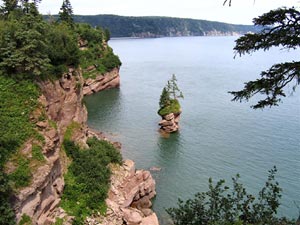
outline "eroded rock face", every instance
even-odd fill
[[[89,78],[84,82],[83,90],[83,94],[86,95],[90,95],[97,92],[107,89],[115,88],[120,86],[120,79],[119,72],[119,68],[116,68],[111,71],[106,73],[103,75],[97,75],[95,79]]]
[[[111,180],[111,185],[107,200],[106,201],[108,209],[106,217],[96,217],[87,219],[88,224],[93,225],[99,224],[104,225],[158,225],[158,220],[156,214],[150,209],[152,205],[150,200],[156,195],[155,188],[155,181],[152,177],[149,171],[139,170],[135,170],[135,163],[131,160],[125,160],[122,166],[112,166],[112,170],[113,174]]]
[[[179,127],[179,125],[180,117],[181,113],[173,114],[175,113],[172,113],[162,116],[162,120],[159,123],[161,132],[162,131],[168,133],[172,133],[178,131]]]
[[[59,152],[60,152],[64,132],[67,126],[73,121],[81,125],[82,135],[77,138],[81,138],[85,135],[87,128],[85,123],[87,119],[87,112],[85,107],[82,103],[83,96],[82,89],[78,84],[83,83],[82,77],[79,71],[70,68],[68,73],[64,74],[61,79],[54,81],[43,81],[39,83],[42,93],[39,100],[47,115],[47,120],[36,122],[37,130],[40,135],[44,137],[44,143],[42,147],[42,151],[46,161],[36,171],[33,175],[32,183],[15,194],[13,201],[14,208],[18,222],[24,213],[31,217],[33,224],[52,224],[55,220],[55,211],[60,202],[60,198],[64,187],[63,170]],[[24,151],[31,148],[33,143],[30,140],[24,147]],[[55,122],[56,126],[51,125],[48,119]]]

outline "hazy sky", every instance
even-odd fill
[[[166,16],[187,18],[202,19],[240,24],[252,24],[252,19],[257,16],[262,14],[270,10],[283,6],[300,6],[300,0],[254,0],[232,0],[232,7],[223,6],[223,0],[70,0],[75,14],[87,15],[104,14],[113,14],[131,16]],[[63,1],[61,0],[43,0],[39,7],[40,12],[44,14],[57,14]]]

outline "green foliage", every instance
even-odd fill
[[[29,81],[23,80],[18,82],[11,78],[5,77],[0,75],[0,143],[0,164],[3,165],[10,155],[12,153],[26,141],[30,137],[34,136],[35,132],[34,128],[35,126],[29,121],[30,114],[38,105],[37,99],[40,93],[36,85]]]
[[[184,98],[183,94],[182,93],[178,87],[177,84],[177,79],[175,75],[176,74],[173,74],[171,79],[168,81],[167,86],[167,90],[171,98],[171,99]]]
[[[182,93],[178,87],[177,83],[177,79],[175,75],[176,74],[173,74],[171,79],[169,81],[168,79],[167,85],[163,88],[159,103],[160,108],[158,112],[159,115],[161,116],[166,115],[170,113],[180,113],[181,109],[180,104],[178,100],[178,98],[184,98],[183,94]]]
[[[160,98],[159,104],[160,108],[164,108],[163,107],[170,104],[170,96],[169,92],[168,92],[166,87],[164,87],[161,95]]]
[[[70,214],[75,216],[75,224],[82,224],[85,217],[97,211],[104,212],[106,208],[104,202],[107,196],[109,185],[110,171],[108,167],[108,163],[121,163],[121,156],[118,150],[115,149],[110,143],[93,138],[88,140],[89,149],[82,149],[77,145],[75,145],[73,141],[64,139],[64,148],[67,154],[72,160],[72,162],[65,177],[65,184],[66,182],[61,205]]]
[[[172,113],[176,114],[181,112],[181,107],[179,101],[176,99],[175,99],[170,100],[169,104],[159,110],[158,113],[161,117],[162,116]]]
[[[32,225],[32,221],[30,217],[26,214],[23,214],[19,223],[19,225]]]
[[[0,216],[0,225],[15,225],[15,215],[13,210],[10,204],[9,199],[9,198],[11,194],[11,190],[9,185],[9,181],[7,175],[3,172],[3,168],[0,168]]]
[[[29,165],[29,160],[25,158],[21,157],[19,158],[18,159],[18,165],[16,169],[13,173],[9,174],[9,178],[13,183],[14,188],[18,188],[28,186],[30,182],[31,178],[31,171]]]
[[[101,47],[102,47],[103,35],[103,31],[102,29],[98,27],[94,28],[88,24],[81,23],[77,23],[79,24],[76,24],[75,29],[76,33],[80,36],[79,37],[88,42],[88,46],[91,47],[94,45],[98,45]]]
[[[232,178],[233,186],[232,190],[227,186],[225,186],[225,180],[220,180],[214,185],[211,177],[209,180],[209,189],[207,192],[197,193],[194,199],[190,199],[185,202],[179,199],[178,208],[171,208],[167,209],[167,212],[171,217],[175,225],[205,225],[209,224],[214,225],[229,225],[233,224],[254,225],[266,224],[281,225],[295,224],[295,222],[283,217],[278,219],[276,216],[281,196],[281,189],[275,179],[275,175],[277,171],[276,166],[273,169],[269,171],[269,175],[265,185],[259,193],[257,201],[252,194],[247,193],[242,183],[239,182],[239,175],[237,174],[235,178]]]
[[[56,221],[54,225],[63,225],[64,221],[62,218],[56,218]]]
[[[93,28],[87,24],[76,24],[75,30],[78,34],[81,39],[86,42],[86,49],[80,52],[80,63],[84,71],[83,75],[85,79],[90,77],[94,78],[98,73],[103,74],[110,71],[115,68],[120,66],[121,64],[119,57],[114,54],[112,49],[107,46],[103,47],[103,42],[109,37],[107,37],[108,33],[104,31],[100,28]],[[87,68],[91,66],[95,66],[95,70],[88,71]]]
[[[106,71],[110,71],[115,68],[120,66],[121,64],[121,62],[118,56],[114,54],[111,48],[109,48],[108,51],[106,51],[104,55],[101,59],[100,61],[103,66],[105,67]]]
[[[110,31],[107,29],[105,29],[104,32],[104,37],[106,42],[108,42],[110,39],[110,35],[111,37]]]
[[[45,160],[44,156],[42,152],[42,147],[38,145],[33,145],[32,148],[32,159],[39,161],[43,161]]]
[[[29,182],[30,178],[30,170],[28,170],[28,162],[24,159],[20,159],[20,164],[14,173],[8,177],[4,172],[4,166],[6,162],[17,150],[23,143],[31,137],[36,137],[35,125],[31,123],[29,119],[32,111],[36,108],[38,103],[37,99],[40,93],[36,85],[27,80],[22,80],[18,81],[0,74],[0,153],[0,224],[15,224],[15,217],[9,202],[9,198],[12,191],[9,183],[14,182],[16,187],[23,186]]]
[[[59,14],[60,21],[64,22],[70,26],[72,26],[74,25],[73,16],[73,10],[71,4],[69,0],[63,0],[62,6],[61,6]]]
[[[253,34],[250,33],[243,36],[236,40],[236,45],[234,49],[238,55],[248,54],[262,49],[265,51],[274,46],[276,47],[280,46],[284,49],[295,49],[300,47],[300,12],[293,8],[280,8],[266,13],[259,17],[254,19],[254,24],[258,26],[262,26],[263,28],[260,32]],[[296,82],[289,88],[293,92],[299,84],[300,76],[300,62],[293,61],[273,65],[270,69],[261,73],[261,78],[254,81],[246,82],[244,88],[240,91],[234,91],[228,92],[234,95],[233,101],[248,101],[253,96],[259,93],[266,97],[251,107],[255,109],[267,107],[276,106],[281,102],[281,98],[286,96],[284,88],[293,81]]]
[[[64,140],[70,141],[72,138],[72,136],[75,130],[80,129],[80,127],[81,127],[79,123],[73,121],[67,128],[64,135]]]
[[[54,24],[50,26],[47,34],[48,52],[49,59],[51,60],[51,65],[55,68],[53,69],[58,71],[54,72],[60,75],[68,69],[63,65],[72,65],[77,67],[79,63],[79,50],[77,44],[77,36],[75,32],[68,26],[64,23],[60,23],[58,24]]]
[[[18,2],[17,0],[3,0],[3,6],[0,7],[0,15],[1,15],[5,17],[6,17],[13,11],[17,9],[18,5],[17,6]]]
[[[45,37],[47,27],[41,16],[29,13],[16,18],[14,18],[8,21],[0,21],[4,24],[1,26],[0,41],[0,69],[9,75],[22,74],[29,76],[38,76],[45,72],[49,67],[49,59],[46,52],[47,48]]]

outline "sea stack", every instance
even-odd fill
[[[183,98],[183,94],[182,93],[179,89],[177,85],[177,80],[175,75],[173,74],[171,79],[167,82],[167,85],[163,88],[159,103],[160,109],[159,108],[158,113],[162,118],[163,119],[159,122],[160,130],[166,133],[172,133],[178,131],[179,127],[179,123],[181,112],[182,112],[180,104],[178,100],[178,98]]]

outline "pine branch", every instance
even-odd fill
[[[261,74],[261,79],[257,79],[256,81],[250,81],[245,84],[243,90],[239,91],[234,91],[228,92],[234,96],[233,101],[249,101],[250,98],[259,93],[267,96],[265,99],[261,100],[256,104],[250,107],[255,109],[262,108],[269,106],[269,107],[273,106],[277,106],[280,101],[281,103],[281,97],[285,97],[286,95],[283,89],[288,85],[291,81],[296,80],[296,84],[291,91],[295,91],[296,87],[300,82],[300,62],[286,62],[288,63],[277,64],[273,65],[268,71],[263,71]]]

